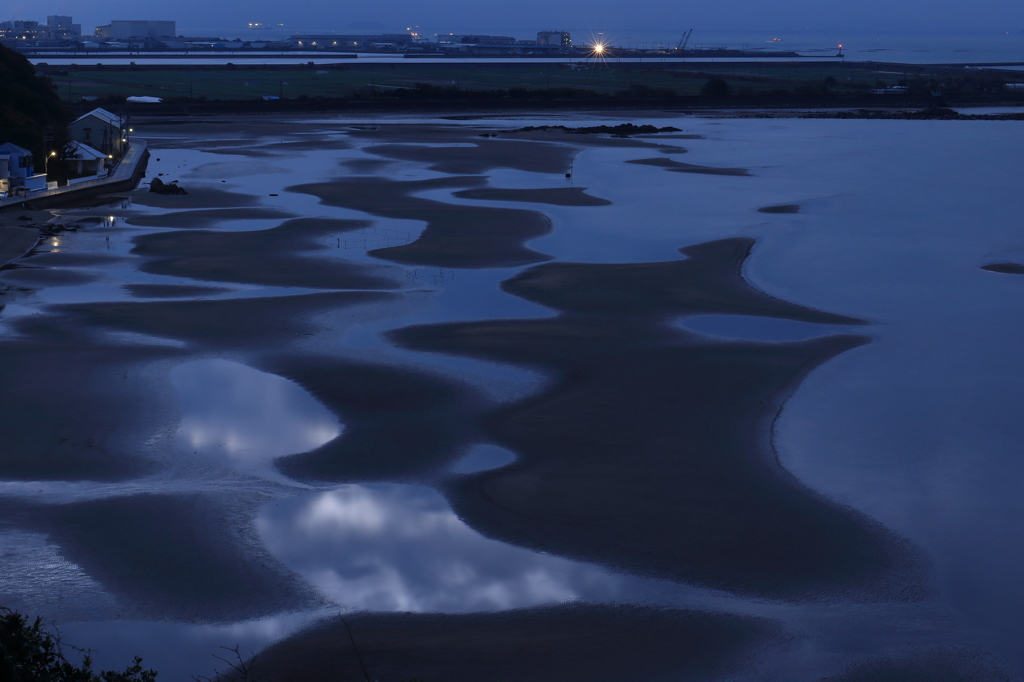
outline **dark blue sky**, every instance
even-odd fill
[[[417,23],[427,36],[439,32],[491,29],[525,33],[548,28],[563,28],[581,33],[588,31],[635,32],[639,30],[674,31],[694,27],[700,30],[925,31],[1024,31],[1024,1],[1011,0],[775,0],[770,2],[747,0],[718,0],[714,2],[682,4],[675,0],[647,0],[628,2],[617,0],[522,0],[495,2],[472,0],[394,0],[359,3],[319,0],[285,3],[276,0],[179,0],[172,2],[125,0],[6,0],[0,4],[0,19],[43,19],[48,14],[71,14],[89,33],[95,25],[114,19],[170,19],[183,28],[242,29],[248,21],[283,22],[288,30],[352,30],[354,22],[375,22],[383,30],[398,30]]]

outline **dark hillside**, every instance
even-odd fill
[[[58,97],[49,78],[36,75],[35,69],[23,55],[0,45],[0,143],[10,142],[35,152],[37,168],[43,166],[43,131],[46,126],[52,126],[58,146],[64,142],[65,130],[70,114]]]

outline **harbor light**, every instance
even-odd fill
[[[604,44],[598,43],[597,43],[593,46],[593,50],[595,54],[600,55],[602,54],[605,48]]]

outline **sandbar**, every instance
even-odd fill
[[[565,187],[561,188],[513,189],[491,188],[479,188],[459,191],[452,194],[460,198],[469,199],[499,201],[511,201],[575,207],[611,205],[611,202],[585,193],[586,188],[574,187]]]

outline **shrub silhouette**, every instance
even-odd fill
[[[44,629],[41,617],[30,624],[27,616],[0,606],[0,680],[7,682],[155,682],[157,675],[155,670],[143,669],[141,657],[135,657],[133,663],[122,672],[112,671],[94,672],[88,652],[62,643],[59,633]],[[81,664],[76,665],[63,653],[66,648],[83,655]]]
[[[731,95],[731,89],[727,82],[720,78],[711,78],[701,89],[700,94],[709,97],[727,97]]]

